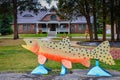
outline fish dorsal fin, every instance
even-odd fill
[[[91,51],[92,53],[90,54],[96,55],[94,57],[95,59],[99,59],[100,61],[110,65],[114,65],[115,63],[110,53],[110,46],[108,41],[106,41],[102,42],[99,46],[98,44],[98,47],[97,47]]]
[[[71,44],[69,38],[65,37],[67,38],[63,38],[58,44],[62,45],[63,46],[71,46]]]

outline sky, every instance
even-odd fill
[[[47,4],[45,0],[39,0],[42,6],[46,6],[47,8],[51,8],[51,6],[53,6],[57,7],[56,3],[58,2],[56,1],[52,1],[51,5]]]

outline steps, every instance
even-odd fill
[[[48,34],[48,36],[56,36],[56,31],[50,31]]]

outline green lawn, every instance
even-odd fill
[[[57,34],[57,37],[65,36],[74,37],[84,37],[86,35],[82,34]]]
[[[21,38],[32,37],[47,37],[49,35],[47,34],[19,34],[20,39]],[[13,35],[12,33],[11,35],[7,35],[3,36],[0,35],[0,37],[11,37],[12,39]]]
[[[85,37],[85,34],[57,34],[57,37],[65,36],[74,37]],[[98,37],[102,37],[104,35],[102,34],[98,34]],[[109,37],[112,35],[108,34],[105,36]]]
[[[47,37],[49,35],[47,34],[19,34],[20,39],[21,38],[32,37]],[[85,37],[85,34],[57,34],[57,37],[67,36],[72,37]],[[12,35],[8,35],[2,36],[0,34],[0,37],[13,37],[13,33]],[[104,35],[102,34],[98,34],[98,37],[102,37]],[[109,37],[112,35],[108,34],[105,36]]]
[[[21,38],[28,37],[47,37],[49,35],[47,34],[19,34]]]
[[[22,72],[31,71],[36,67],[39,65],[37,61],[37,56],[33,53],[21,47],[22,44],[25,44],[22,39],[15,40],[11,39],[0,39],[0,71],[9,71]],[[61,63],[49,60],[48,60],[46,64],[44,65],[47,66],[48,68],[52,68],[51,69],[60,71],[61,69]],[[120,60],[115,60],[116,64],[116,65],[113,66],[107,65],[103,63],[101,63],[101,66],[106,69],[109,69],[116,70],[120,71]],[[90,68],[86,68],[80,64],[73,64],[73,68],[76,69],[88,69]],[[95,60],[91,60],[92,65],[91,66],[95,65]]]

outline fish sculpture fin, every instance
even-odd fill
[[[103,62],[110,65],[115,65],[115,63],[110,53],[110,46],[108,41],[106,41],[102,42],[99,46],[98,44],[98,47],[97,47],[91,51],[91,58],[98,59],[99,59],[99,61]]]
[[[63,59],[62,62],[63,65],[67,68],[72,68],[72,64],[71,61]]]
[[[80,64],[84,65],[86,67],[90,67],[90,59],[88,58],[81,58],[80,60]]]
[[[64,38],[57,44],[59,44],[65,46],[71,46],[71,45],[70,41],[68,37]]]
[[[38,61],[40,64],[44,64],[46,62],[47,58],[46,57],[42,55],[38,55]]]

